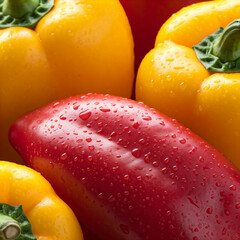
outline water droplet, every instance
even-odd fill
[[[226,235],[227,229],[225,228],[223,228],[222,233],[222,235]]]
[[[176,138],[176,134],[171,134],[172,139],[173,138]]]
[[[144,144],[145,143],[145,139],[141,138],[143,139],[141,139],[137,142],[139,142],[139,144]]]
[[[125,181],[129,180],[129,175],[125,174],[127,175],[124,175],[124,180],[127,180]]]
[[[74,110],[78,110],[78,109],[80,105],[74,105],[73,108]]]
[[[99,193],[97,196],[98,199],[104,199],[104,197],[103,193]]]
[[[154,161],[153,164],[154,167],[158,167],[159,165],[157,161]]]
[[[224,212],[226,216],[229,216],[230,214],[231,213],[227,210],[224,211]]]
[[[175,171],[175,173],[178,169],[178,167],[176,165],[172,167],[173,171]]]
[[[100,108],[100,111],[105,112],[110,112],[110,109],[106,108]]]
[[[96,148],[92,145],[87,147],[90,149],[88,150],[94,150]]]
[[[240,203],[238,201],[235,205],[236,210],[237,209],[240,209]]]
[[[164,161],[165,164],[168,164],[170,160],[168,159],[170,158],[165,158]]]
[[[109,202],[111,203],[116,201],[116,199],[111,195],[108,199]]]
[[[63,153],[60,157],[61,160],[66,160],[67,158],[67,153]]]
[[[165,126],[165,122],[164,121],[160,121],[160,125]]]
[[[149,163],[150,161],[150,156],[149,155],[151,154],[145,154],[144,157],[144,161],[145,163]]]
[[[236,189],[237,189],[235,185],[232,185],[228,188],[232,191],[236,191]]]
[[[206,213],[208,214],[212,214],[213,210],[212,208],[207,208]]]
[[[168,210],[165,215],[168,216],[172,215],[171,214],[171,211],[169,210]]]
[[[179,142],[182,144],[185,144],[186,143],[186,139],[182,138],[179,138]]]
[[[142,181],[142,177],[140,176],[138,176],[137,179],[138,181]]]
[[[88,110],[84,110],[86,111],[82,111],[79,115],[79,116],[82,120],[86,120],[91,116],[91,112]]]
[[[124,195],[127,196],[129,196],[129,191],[124,191]]]
[[[131,204],[128,208],[128,210],[131,210],[129,211],[133,210],[133,206]]]
[[[93,158],[90,154],[88,157],[88,161],[90,162],[94,159]]]
[[[132,127],[133,125],[133,128],[137,129],[140,125],[138,122],[134,122],[136,123],[133,123]]]
[[[54,108],[60,105],[60,103],[59,102],[55,102],[52,107],[53,108]]]
[[[176,147],[172,147],[172,152],[177,152],[178,150],[178,148]]]
[[[62,114],[59,118],[62,120],[66,120],[67,118]]]
[[[141,156],[141,150],[138,148],[136,148],[132,150],[132,155],[137,158],[140,158]]]
[[[167,172],[167,168],[162,168],[161,172],[162,170],[162,173],[166,173]]]
[[[146,116],[142,117],[143,120],[148,121],[152,120],[151,116]]]

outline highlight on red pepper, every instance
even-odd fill
[[[58,193],[72,208],[79,219],[83,223],[101,239],[108,240],[157,240],[175,239],[182,240],[190,240],[203,239],[220,240],[240,239],[240,175],[238,170],[220,153],[206,142],[176,121],[143,104],[127,99],[106,95],[89,94],[67,98],[43,107],[20,118],[10,129],[9,136],[11,143],[23,158],[27,165],[35,169],[48,179]]]

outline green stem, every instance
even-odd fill
[[[39,4],[39,0],[5,0],[3,4],[3,9],[2,11],[4,15],[9,15],[16,18],[20,18],[24,16],[26,13],[30,13],[34,11]]]
[[[0,214],[0,239],[5,240],[14,240],[18,238],[21,233],[21,229],[20,225],[17,221],[10,217],[6,215],[2,214]]]
[[[231,23],[227,26],[219,37],[214,41],[213,46],[213,55],[214,55],[220,58],[222,62],[226,62],[235,61],[239,58],[240,58],[240,20],[235,20],[235,21]]]

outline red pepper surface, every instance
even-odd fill
[[[192,132],[173,120],[155,110],[135,101],[107,95],[88,94],[81,96],[76,96],[56,102],[26,115],[21,118],[11,127],[9,135],[11,143],[24,159],[27,164],[38,171],[49,180],[57,192],[73,209],[81,222],[98,235],[100,239],[109,240],[203,240],[235,240],[240,239],[240,174],[227,159],[211,146]]]
[[[124,8],[129,19],[133,34],[134,38],[135,46],[135,65],[137,69],[144,56],[154,47],[154,43],[158,32],[161,26],[171,15],[179,10],[183,7],[194,3],[204,1],[202,0],[120,0],[120,1]]]

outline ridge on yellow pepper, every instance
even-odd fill
[[[226,28],[230,23],[239,18],[240,14],[240,1],[236,0],[219,0],[207,2],[199,3],[184,8],[170,18],[161,28],[156,39],[155,48],[148,53],[142,62],[138,72],[136,86],[136,99],[143,102],[176,119],[187,126],[216,147],[240,168],[240,75],[239,70],[235,73],[228,73],[215,70],[207,70],[198,58],[192,47],[202,41],[203,39],[219,30],[220,27]],[[237,52],[237,46],[239,46],[239,40],[234,36],[235,32],[228,41],[228,45],[224,47],[228,52],[231,50]],[[239,37],[239,28],[236,33]],[[220,59],[224,65],[225,60]],[[234,39],[234,44],[229,44]],[[237,54],[236,59],[240,58]],[[218,42],[214,42],[214,46]],[[205,60],[209,60],[206,56]]]
[[[82,240],[83,238],[81,229],[76,217],[72,211],[56,194],[49,183],[37,172],[27,167],[4,161],[0,161],[0,203],[16,206],[22,205],[23,210],[31,224],[34,235],[37,238],[28,238],[26,239],[49,240]],[[3,217],[9,218],[7,214],[1,214],[2,212],[6,212],[6,206],[3,206],[3,211],[0,211],[0,239],[4,232],[2,226],[9,224],[9,219],[4,225]],[[12,232],[9,228],[7,235],[9,235],[9,239],[19,239],[17,238],[10,238],[11,234],[17,233],[18,227],[13,226]],[[20,220],[15,224],[20,224],[21,217],[17,217],[17,215],[11,214]],[[25,223],[23,228],[26,228]],[[10,223],[12,222],[10,218]],[[22,229],[23,233],[24,229]]]
[[[64,97],[91,92],[100,93],[107,93],[124,97],[130,97],[132,92],[134,73],[134,62],[133,41],[129,23],[122,7],[118,0],[100,0],[94,1],[86,0],[4,0],[0,2],[0,77],[1,81],[0,100],[1,111],[0,128],[0,158],[8,160],[16,160],[17,156],[11,149],[7,139],[7,133],[10,126],[17,118],[26,113],[53,101]]]

